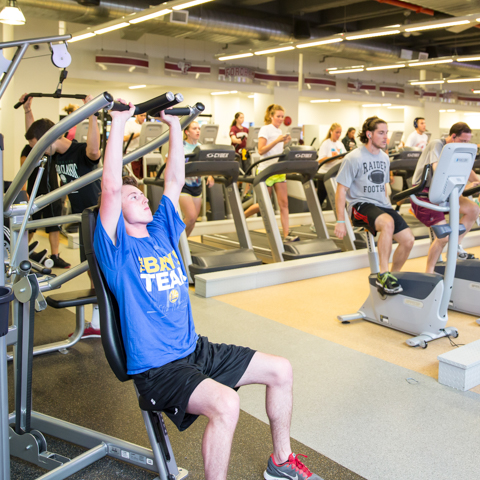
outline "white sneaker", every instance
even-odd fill
[[[464,250],[461,244],[458,245],[457,254],[457,258],[464,260],[468,260],[475,259],[475,258],[474,254],[469,253]]]

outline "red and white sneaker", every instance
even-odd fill
[[[81,338],[83,339],[88,338],[99,338],[101,337],[101,333],[100,329],[96,329],[92,327],[91,323],[87,322],[85,324],[84,332]],[[67,336],[71,337],[74,333],[71,333]]]
[[[264,473],[264,480],[281,480],[285,479],[296,480],[303,480],[307,479],[312,480],[323,480],[322,478],[312,472],[302,463],[298,457],[301,456],[305,458],[308,457],[304,455],[291,453],[287,461],[279,465],[276,464],[272,454],[269,459],[267,469]]]

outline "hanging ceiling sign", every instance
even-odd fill
[[[108,52],[102,51],[97,53],[96,52],[95,61],[96,65],[102,70],[121,69],[125,70],[126,69],[131,72],[138,70],[144,73],[148,72],[149,64],[148,56],[144,55],[114,52]]]
[[[479,105],[480,103],[480,97],[471,97],[463,96],[459,95],[458,98],[457,98],[460,103],[466,104],[470,104]]]
[[[281,74],[283,73],[272,74],[256,71],[254,75],[254,81],[259,83],[270,82],[285,83],[289,84],[298,83],[298,79],[299,79],[298,75],[292,74]]]
[[[194,62],[183,59],[184,60],[180,60],[168,58],[164,60],[164,66],[165,74],[172,75],[197,75],[197,79],[199,75],[211,75],[211,66],[207,64],[202,64],[198,62]]]
[[[219,80],[241,83],[253,83],[255,75],[255,71],[247,67],[235,66],[227,67],[219,67]]]
[[[304,84],[307,85],[307,88],[313,88],[311,87],[323,89],[328,91],[331,90],[336,90],[336,80],[329,79],[320,77],[316,77],[309,74],[309,77],[305,76],[304,80]]]
[[[396,98],[403,97],[405,93],[405,89],[403,87],[388,85],[379,85],[379,92],[383,95],[392,95],[398,97]]]
[[[375,92],[377,88],[376,84],[369,83],[365,83],[358,81],[352,81],[348,80],[347,85],[348,90],[354,93],[367,93]]]

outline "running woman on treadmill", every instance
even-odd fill
[[[133,104],[128,112],[111,112],[112,122],[104,163],[100,209],[95,233],[94,246],[98,261],[107,282],[119,305],[121,326],[127,358],[127,371],[133,378],[140,394],[164,411],[180,430],[186,429],[200,415],[206,415],[208,422],[203,438],[202,450],[206,480],[226,480],[233,437],[240,411],[238,394],[234,390],[246,384],[266,384],[266,408],[272,432],[273,451],[263,478],[270,480],[293,478],[300,480],[322,480],[318,475],[312,474],[290,448],[290,430],[293,376],[290,362],[284,358],[253,351],[245,347],[210,343],[207,338],[197,335],[193,320],[185,271],[178,248],[178,240],[185,227],[177,211],[177,206],[185,178],[184,158],[181,127],[177,118],[161,113],[162,120],[170,127],[169,158],[165,172],[165,191],[159,206],[153,216],[144,194],[138,189],[134,177],[122,177],[122,147],[125,122],[133,113]]]
[[[470,128],[466,123],[458,122],[451,127],[449,134],[445,139],[438,139],[431,142],[426,146],[419,159],[416,167],[412,181],[413,186],[419,184],[425,165],[431,164],[434,172],[435,170],[443,148],[448,143],[471,143],[472,132]],[[480,213],[480,207],[474,202],[467,198],[460,195],[459,199],[460,211],[462,215],[461,222],[466,227],[466,232],[459,237],[458,252],[458,258],[463,259],[474,259],[473,254],[470,254],[463,250],[461,243],[465,235],[469,232]],[[412,202],[412,209],[417,219],[429,227],[436,225],[446,224],[445,216],[443,212],[438,212],[417,205]],[[441,238],[435,238],[429,249],[427,260],[426,273],[434,273],[434,269],[440,255],[448,241],[448,237]],[[480,177],[472,170],[468,180],[472,183],[465,188],[472,188],[480,183]],[[432,171],[427,180],[426,186],[423,192],[428,194],[432,176]],[[428,202],[428,199],[421,199]]]
[[[386,185],[389,181],[390,160],[384,150],[387,144],[388,134],[388,127],[386,122],[375,116],[366,120],[359,135],[360,140],[364,145],[347,154],[344,159],[336,180],[338,184],[335,200],[336,204],[337,222],[335,228],[335,235],[341,239],[346,235],[345,214],[345,203],[348,202],[348,212],[355,226],[362,226],[373,234],[380,233],[377,244],[379,257],[380,271],[377,275],[376,284],[387,294],[397,294],[403,291],[397,279],[391,272],[400,271],[407,259],[414,243],[414,236],[401,215],[393,209],[388,195]],[[392,248],[392,238],[397,242],[398,246],[394,254],[391,271],[389,269],[389,260]]]

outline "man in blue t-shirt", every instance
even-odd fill
[[[137,187],[135,178],[122,176],[122,147],[125,122],[134,114],[132,103],[128,112],[111,112],[112,122],[104,163],[101,201],[94,242],[96,255],[107,282],[119,305],[122,334],[127,357],[127,367],[141,395],[168,415],[180,430],[184,430],[201,414],[209,419],[203,439],[202,448],[206,479],[226,480],[232,440],[239,415],[239,398],[235,389],[248,384],[266,384],[266,407],[271,426],[274,450],[264,474],[265,479],[293,478],[290,474],[295,472],[297,480],[321,480],[319,476],[311,473],[291,450],[289,433],[292,407],[292,369],[288,360],[232,345],[209,343],[207,338],[199,336],[195,332],[188,292],[188,283],[178,249],[178,240],[185,226],[177,212],[177,204],[185,179],[184,156],[180,123],[176,117],[161,114],[163,121],[170,127],[169,158],[165,172],[164,196],[156,212],[153,216],[147,199]]]

